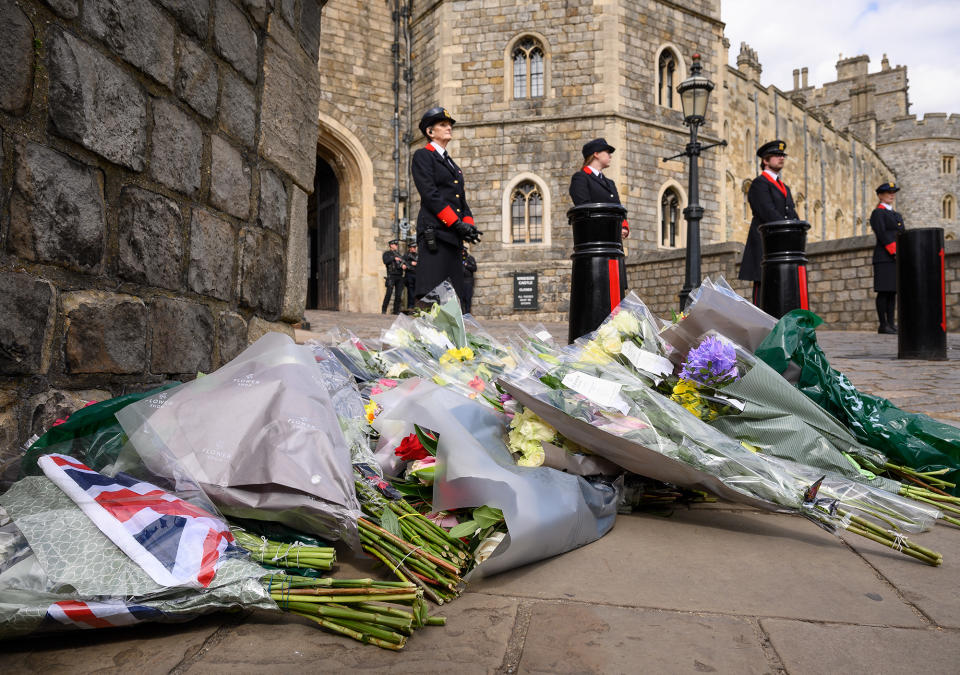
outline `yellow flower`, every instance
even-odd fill
[[[473,360],[474,354],[470,347],[465,347],[461,348],[450,348],[440,357],[439,361],[442,366],[450,363]]]
[[[707,423],[719,416],[704,400],[696,386],[692,381],[684,379],[680,379],[674,387],[670,398],[681,405],[690,412]]]
[[[379,407],[377,403],[372,401],[367,404],[363,406],[366,414],[366,418],[368,423],[372,423],[372,422],[376,416],[378,407]]]
[[[609,363],[613,360],[596,340],[590,340],[585,346],[582,352],[580,359],[583,363],[595,365],[604,365]]]

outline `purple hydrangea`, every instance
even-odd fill
[[[698,347],[690,350],[680,372],[680,377],[704,385],[714,387],[721,387],[737,380],[739,376],[736,364],[736,351],[732,345],[716,337],[708,337],[702,341]]]

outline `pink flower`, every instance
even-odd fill
[[[375,395],[383,393],[383,390],[378,386],[374,385],[371,389],[370,393],[371,395]]]
[[[469,382],[469,386],[478,392],[482,393],[484,391],[486,386],[483,380],[478,376],[476,376]]]
[[[392,388],[397,386],[397,381],[393,379],[384,378],[380,378],[378,381],[379,384],[387,389]]]

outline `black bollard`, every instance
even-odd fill
[[[614,308],[618,306],[625,292],[626,282],[623,265],[624,257],[622,242],[621,224],[626,216],[626,210],[618,204],[593,203],[573,207],[566,213],[573,231],[574,251],[571,256],[572,262],[568,339],[571,343],[577,338],[596,329]]]
[[[763,255],[762,260],[760,292],[760,308],[777,319],[794,309],[809,309],[807,291],[806,267],[808,262],[805,253],[806,233],[810,226],[805,220],[781,220],[760,225]]]
[[[898,329],[898,359],[947,360],[946,345],[947,341],[945,279],[944,232],[943,228],[920,228],[907,230],[898,234],[896,250]]]

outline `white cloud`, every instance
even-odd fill
[[[929,112],[960,113],[960,2],[956,0],[812,0],[772,3],[749,0],[721,0],[721,19],[726,23],[725,35],[731,41],[730,61],[735,67],[741,41],[746,42],[757,52],[763,68],[762,82],[787,90],[793,87],[792,70],[805,66],[809,68],[809,84],[817,86],[836,79],[835,65],[840,53],[846,58],[862,54],[870,56],[870,72],[878,71],[883,53],[887,54],[891,66],[906,65],[909,85],[910,112],[919,116]]]

